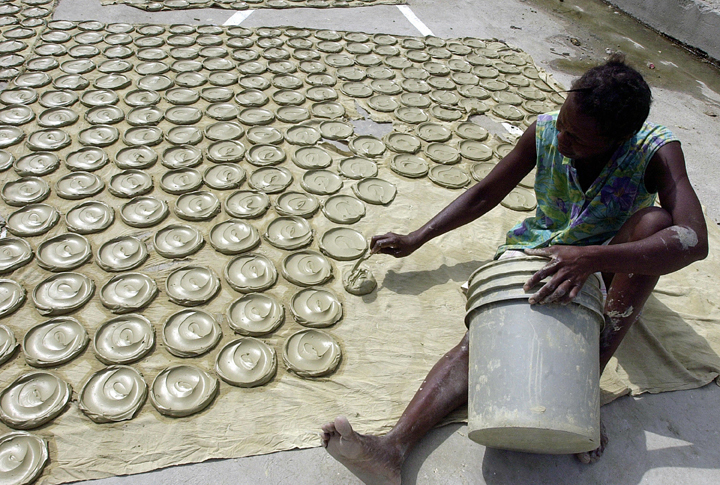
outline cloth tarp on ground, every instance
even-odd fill
[[[51,462],[39,483],[55,483],[138,472],[214,458],[238,457],[319,445],[318,426],[339,414],[348,415],[359,432],[384,433],[393,425],[433,364],[463,336],[464,297],[459,287],[474,269],[490,259],[504,232],[521,215],[498,207],[481,220],[430,242],[411,257],[399,260],[386,256],[375,256],[368,263],[381,285],[376,293],[360,298],[344,294],[337,280],[329,286],[344,298],[345,318],[330,332],[340,341],[344,354],[339,371],[327,378],[308,380],[289,374],[280,366],[277,377],[266,386],[254,389],[241,389],[223,385],[216,401],[202,413],[181,419],[166,418],[147,404],[132,421],[99,425],[90,422],[73,402],[65,413],[35,433],[50,439]],[[717,252],[720,242],[720,232],[711,224],[711,253],[708,259],[662,279],[640,322],[631,330],[602,378],[603,402],[622,395],[696,388],[713,380],[720,370],[720,312],[714,276],[720,269]],[[425,181],[412,182],[396,179],[401,192],[391,208],[374,207],[360,227],[365,234],[413,229],[454,195]],[[89,350],[77,360],[53,371],[76,386],[102,367]],[[171,362],[168,354],[159,350],[136,366],[149,381]],[[3,368],[3,387],[12,376],[30,370],[19,358]],[[301,327],[289,320],[268,342],[277,348],[288,335]],[[211,358],[188,359],[206,370],[212,370]],[[221,297],[212,302],[219,309],[230,300]],[[235,337],[227,329],[220,346]],[[149,318],[159,322],[167,308]],[[194,262],[205,264],[211,262],[198,258]]]

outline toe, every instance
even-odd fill
[[[335,426],[334,422],[330,422],[321,426],[322,431],[326,434],[332,434],[336,432]]]
[[[586,464],[590,464],[591,460],[590,458],[590,454],[586,452],[582,453],[575,454],[577,458],[581,463]]]
[[[340,435],[346,438],[354,434],[354,432],[348,420],[345,416],[340,416],[335,419],[334,423],[334,427]]]
[[[600,459],[602,455],[604,450],[601,448],[596,448],[598,449],[587,452],[576,454],[577,459],[584,464],[592,464],[596,462]]]

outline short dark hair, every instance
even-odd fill
[[[648,116],[652,99],[651,91],[641,74],[625,62],[625,56],[619,52],[611,55],[604,64],[590,69],[578,79],[573,82],[570,92],[576,93],[575,99],[581,111],[585,114],[595,119],[602,134],[614,139],[624,139],[633,135],[639,131]]]

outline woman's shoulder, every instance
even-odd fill
[[[556,122],[559,111],[555,111],[538,115],[536,122],[536,139],[541,140],[550,139],[550,140],[556,137]]]
[[[634,135],[635,143],[639,145],[642,145],[650,143],[654,144],[659,143],[663,144],[672,141],[676,141],[677,139],[670,129],[663,125],[652,122],[646,121],[638,132]]]
[[[557,119],[560,110],[544,113],[537,116],[537,125],[551,123],[554,125]]]

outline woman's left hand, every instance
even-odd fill
[[[524,254],[551,258],[548,264],[532,276],[525,284],[523,288],[527,293],[549,275],[553,277],[539,290],[528,299],[531,304],[543,304],[556,302],[564,304],[570,303],[579,293],[588,277],[595,272],[587,258],[587,251],[585,247],[557,245],[546,248],[536,249],[526,249]]]

